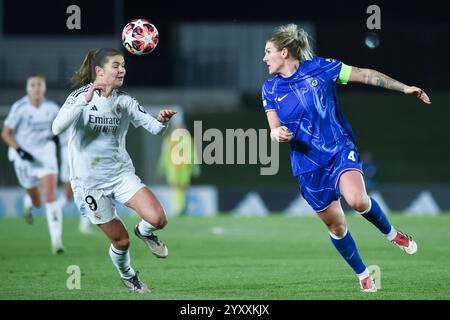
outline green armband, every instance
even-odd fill
[[[337,80],[337,83],[342,84],[347,84],[349,79],[352,67],[342,63],[341,71]]]

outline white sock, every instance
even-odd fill
[[[389,241],[391,241],[395,238],[397,234],[397,230],[392,226],[391,225],[391,229],[389,233],[384,235]]]
[[[149,236],[153,233],[153,231],[157,229],[152,225],[144,220],[141,220],[141,221],[138,225],[139,232],[142,234],[140,235]]]
[[[59,204],[61,209],[63,209],[66,205],[68,202],[68,200],[65,194],[61,194],[58,198],[57,200]]]
[[[46,202],[46,213],[48,224],[49,229],[52,242],[53,243],[61,242],[62,234],[62,230],[63,224],[62,226],[63,218],[62,211],[57,201],[51,202]]]
[[[370,274],[367,268],[362,272],[363,273],[357,274],[356,275],[359,279],[360,280],[367,278],[369,275],[370,277]]]
[[[121,250],[117,249],[111,244],[111,245],[109,249],[109,254],[114,265],[118,271],[121,277],[127,279],[132,277],[135,275],[135,271],[133,269],[130,264],[130,256],[129,251],[128,249],[124,250]]]

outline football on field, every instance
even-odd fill
[[[159,36],[157,28],[151,23],[145,19],[134,19],[125,25],[122,32],[122,43],[126,50],[131,53],[137,55],[145,55],[151,52],[155,49],[157,45],[159,40]]]

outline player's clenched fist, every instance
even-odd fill
[[[289,132],[288,128],[285,126],[280,126],[280,127],[273,129],[272,129],[270,134],[271,138],[273,141],[282,142],[286,142],[290,141],[293,137],[293,133],[291,132]]]
[[[93,84],[89,89],[86,94],[85,97],[87,103],[88,103],[92,100],[94,92],[95,91],[97,91],[99,94],[100,95],[102,91],[104,91],[106,87],[106,85],[104,84]]]

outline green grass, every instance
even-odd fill
[[[165,230],[158,233],[168,246],[170,253],[168,259],[158,259],[149,253],[143,242],[132,235],[131,257],[133,268],[140,271],[141,277],[154,291],[149,295],[130,294],[121,283],[108,255],[108,240],[97,228],[93,235],[83,235],[78,232],[78,219],[68,216],[64,222],[64,239],[66,251],[62,256],[51,255],[46,220],[42,217],[37,218],[34,225],[28,225],[20,218],[0,218],[0,299],[194,299],[198,300],[219,299],[295,299],[450,299],[450,231],[450,214],[433,217],[407,217],[399,215],[390,215],[391,223],[414,236],[420,249],[415,256],[408,256],[382,237],[377,230],[361,217],[347,214],[348,224],[366,265],[378,265],[381,270],[381,290],[373,295],[359,292],[358,282],[352,271],[330,243],[326,229],[317,217],[284,217],[277,215],[261,218],[237,218],[227,215],[210,218],[188,217],[172,218]],[[66,283],[69,276],[66,272],[68,265],[78,265],[81,270],[81,290],[67,290]],[[135,216],[123,219],[130,231],[138,220]],[[223,228],[223,234],[215,234],[211,231],[217,227]]]

